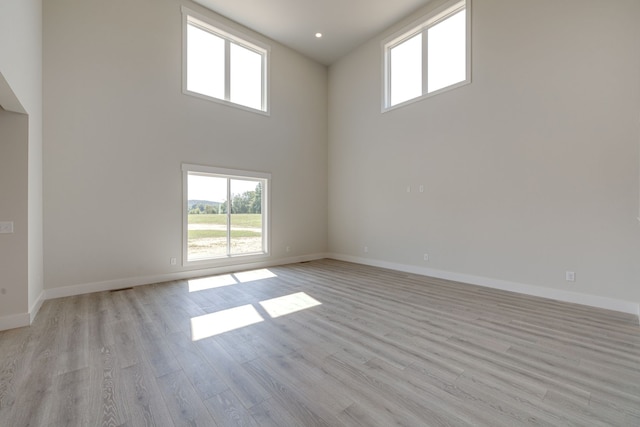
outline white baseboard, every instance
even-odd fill
[[[36,300],[28,313],[0,317],[0,331],[20,327],[29,326],[33,321],[45,300],[157,283],[175,280],[181,280],[199,277],[282,265],[328,258],[389,269],[476,285],[550,299],[617,311],[635,315],[640,319],[640,304],[636,303],[604,297],[554,289],[465,274],[376,260],[333,253],[327,254],[319,253],[309,255],[220,267],[183,271],[150,276],[127,278],[78,285],[44,290]]]
[[[181,280],[211,275],[224,274],[246,270],[271,267],[326,258],[327,254],[321,253],[280,259],[255,262],[218,267],[184,271],[148,276],[118,279],[50,289],[45,290],[45,299],[52,299],[96,292],[100,292],[164,282],[176,280]]]
[[[30,320],[29,324],[33,323],[41,307],[45,300],[45,292],[43,289],[29,311],[30,319],[28,320]]]
[[[29,313],[21,313],[18,314],[0,317],[0,331],[23,327],[30,325],[30,318]]]
[[[636,315],[640,319],[640,303],[625,301],[611,298],[549,288],[471,275],[395,263],[332,253],[328,257],[338,260],[383,268],[459,282],[534,296],[610,310]]]
[[[18,328],[23,327],[30,326],[36,316],[44,301],[44,291],[40,293],[40,294],[30,309],[28,313],[22,313],[6,316],[0,317],[0,331]]]

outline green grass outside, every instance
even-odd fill
[[[232,226],[254,228],[262,228],[262,214],[231,214],[231,222]],[[188,217],[188,224],[211,224],[226,225],[226,214],[190,214]]]
[[[226,238],[226,230],[188,230],[188,239],[214,238]],[[241,230],[231,230],[231,238],[252,237],[260,237],[262,233],[253,231]]]

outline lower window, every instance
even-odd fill
[[[186,263],[213,261],[237,256],[264,255],[268,254],[267,235],[267,198],[270,174],[185,164],[183,168],[184,217],[183,226],[183,258]]]

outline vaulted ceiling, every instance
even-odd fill
[[[329,65],[359,45],[431,1],[432,0],[194,0],[198,3],[236,22],[252,29],[305,55],[325,65]],[[323,33],[321,38],[316,38],[315,33]]]

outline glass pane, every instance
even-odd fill
[[[253,180],[243,180],[231,179],[231,197],[232,201],[231,220],[231,254],[242,254],[263,252],[262,239],[263,222],[262,217],[262,185],[261,181]]]
[[[227,218],[226,211],[227,179],[223,178],[196,174],[188,174],[188,200],[187,204],[188,224],[188,241],[187,248],[189,261],[219,257],[227,255]]]
[[[230,44],[230,101],[238,104],[256,109],[262,110],[262,55],[253,51],[233,43]]]
[[[428,31],[428,93],[432,92],[465,80],[466,78],[466,11],[463,10],[432,27]]]
[[[217,98],[224,99],[225,95],[225,40],[219,37],[192,25],[187,25],[187,90]]]
[[[400,44],[390,50],[390,83],[391,105],[395,105],[422,95],[422,35],[418,34]]]

